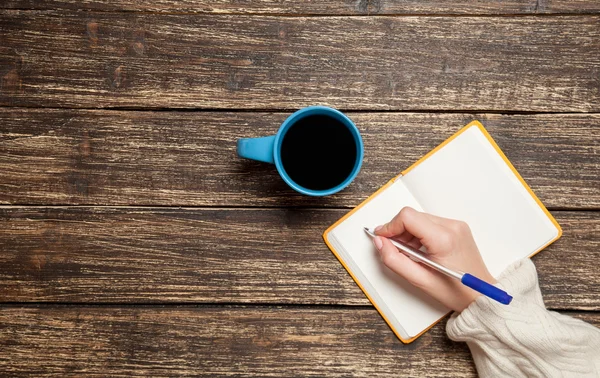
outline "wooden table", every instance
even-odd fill
[[[0,367],[1,375],[114,376],[236,375],[285,376],[472,376],[476,373],[467,346],[447,340],[444,321],[409,346],[399,342],[322,241],[322,231],[388,180],[472,119],[480,119],[527,181],[563,227],[565,236],[535,258],[547,307],[600,325],[600,2],[589,0],[473,2],[460,0],[260,1],[151,0],[145,1],[6,0],[0,6]],[[327,198],[302,197],[290,190],[270,166],[236,158],[236,139],[272,134],[291,111],[315,103],[341,108],[356,122],[365,140],[365,160],[361,173],[347,190]]]

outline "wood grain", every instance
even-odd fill
[[[0,209],[0,302],[157,303],[248,303],[369,305],[368,301],[323,242],[321,233],[344,214],[345,210],[301,209],[214,209],[45,207],[37,208],[8,207]],[[534,258],[547,305],[557,309],[600,310],[600,280],[595,262],[600,261],[600,212],[564,212],[553,212],[564,229],[563,238]]]
[[[365,147],[365,159],[361,173],[348,188],[332,197],[316,198],[298,195],[281,180],[273,166],[236,158],[235,145],[238,138],[273,134],[289,113],[165,112],[99,111],[0,108],[0,203],[11,204],[171,205],[184,206],[271,206],[354,207],[378,188],[473,119],[480,119],[542,201],[550,208],[600,208],[600,138],[600,114],[538,115],[442,114],[404,113],[349,113],[362,133]]]
[[[408,347],[400,343],[324,244],[320,233],[373,191],[472,119],[480,119],[563,227],[564,237],[534,258],[546,304],[600,327],[600,211],[563,211],[600,209],[600,114],[484,114],[506,112],[600,112],[600,22],[598,1],[493,0],[484,2],[395,0],[291,1],[118,0],[6,0],[0,9],[0,70],[0,132],[0,282],[0,371],[7,376],[353,376],[476,376],[467,346],[447,340],[444,321]],[[348,110],[363,134],[366,150],[364,169],[348,190],[323,200],[298,196],[284,185],[271,166],[237,159],[234,142],[239,138],[272,134],[292,109],[319,103]],[[21,107],[142,109],[147,111],[28,109]],[[359,110],[421,111],[416,113],[363,113]],[[194,112],[181,109],[224,110]],[[375,14],[395,17],[362,17]]]
[[[147,1],[123,0],[116,1],[98,0],[90,0],[83,2],[75,0],[5,0],[0,6],[0,8],[27,9],[62,9],[85,10],[118,11],[207,13],[221,14],[226,13],[242,13],[312,15],[372,15],[383,14],[387,15],[406,14],[513,14],[596,13],[600,11],[600,4],[593,0],[564,0],[560,1],[512,0],[507,1],[495,0],[473,2],[461,0],[446,1],[436,0],[357,0],[329,1],[325,0],[302,2],[287,0],[247,0],[243,1],[235,0],[216,1],[196,0],[179,1],[171,0],[151,0]]]
[[[402,372],[402,376],[449,377],[475,377],[476,373],[466,344],[452,342],[446,337],[443,322],[409,345],[401,345],[374,309],[360,308],[351,309],[227,308],[98,308],[90,307],[22,308],[0,308],[0,346],[0,370],[9,375],[45,376],[49,375],[124,376],[247,376],[251,375],[272,377],[293,376],[346,376],[387,377]],[[600,315],[596,313],[574,313],[569,315],[600,326]]]
[[[345,109],[537,111],[542,112],[600,112],[600,18],[596,16],[562,17],[296,17],[134,14],[133,12],[0,11],[0,74],[2,78],[0,105],[89,108],[93,107],[253,109],[292,109],[318,103]]]

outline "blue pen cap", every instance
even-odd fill
[[[463,284],[482,294],[503,304],[508,305],[512,300],[514,298],[504,291],[472,275],[465,273],[462,278],[461,281]]]

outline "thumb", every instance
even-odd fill
[[[376,234],[387,237],[392,237],[403,232],[407,232],[417,238],[427,248],[429,252],[433,253],[443,246],[443,241],[446,237],[448,232],[444,227],[437,223],[427,214],[416,210],[410,207],[404,207],[391,221],[383,226]]]

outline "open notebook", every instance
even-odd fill
[[[374,227],[388,221],[402,208],[407,206],[443,217],[462,220],[468,223],[485,262],[492,275],[497,276],[510,264],[522,258],[531,256],[560,237],[562,229],[516,171],[480,123],[473,121],[386,185],[324,232],[324,240],[395,333],[405,343],[411,342],[441,319],[449,310],[433,299],[413,287],[382,264],[370,238],[363,232],[363,227]]]

